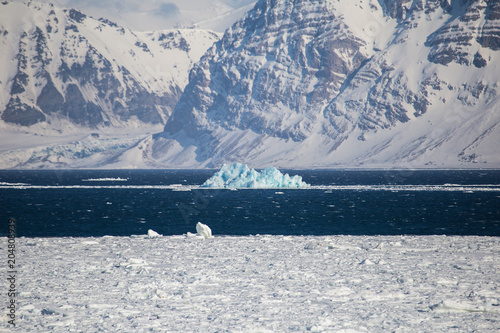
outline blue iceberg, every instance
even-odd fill
[[[279,170],[274,167],[268,167],[259,172],[253,169],[250,169],[246,164],[234,163],[235,164],[228,165],[224,164],[221,169],[201,185],[201,187],[210,188],[255,188],[259,189],[278,188],[308,188],[311,186],[303,181],[302,182],[302,177],[297,175],[291,177],[287,174],[282,174]]]

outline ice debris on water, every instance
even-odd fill
[[[200,237],[201,236],[206,239],[208,238],[212,238],[212,232],[210,228],[206,225],[200,222],[198,222],[196,226],[197,233]]]
[[[158,238],[162,236],[162,235],[158,233],[151,229],[149,229],[147,234],[149,239],[154,238]]]
[[[214,188],[258,188],[262,189],[269,188],[307,188],[311,186],[303,181],[301,176],[296,175],[292,177],[287,174],[282,174],[279,170],[274,167],[268,167],[259,172],[254,169],[250,169],[246,164],[234,163],[235,164],[228,165],[224,164],[219,171],[201,185],[201,187]]]

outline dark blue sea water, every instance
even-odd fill
[[[78,170],[38,171],[0,170],[0,220],[4,226],[0,231],[0,236],[6,236],[8,218],[15,218],[17,222],[17,236],[36,237],[72,236],[77,237],[146,234],[149,228],[163,235],[177,235],[195,232],[196,222],[200,221],[210,226],[215,235],[244,235],[267,234],[292,235],[428,235],[435,234],[500,236],[500,170],[379,171],[283,170],[291,175],[299,174],[313,189],[275,190],[231,190],[201,189],[197,187],[213,174],[215,170]]]

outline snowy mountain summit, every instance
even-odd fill
[[[500,167],[500,104],[498,92],[500,77],[500,4],[496,1],[399,0],[313,1],[260,0],[248,14],[226,31],[222,39],[213,46],[192,69],[188,83],[162,133],[141,142],[141,151],[129,151],[127,157],[140,154],[145,166],[182,167],[215,167],[238,160],[256,166],[303,167],[376,166],[423,167]]]
[[[18,125],[26,128],[38,124],[45,124],[45,128],[62,131],[66,130],[68,125],[86,128],[149,127],[153,124],[165,124],[187,81],[189,69],[218,37],[215,33],[199,30],[174,30],[145,33],[133,32],[105,19],[94,19],[74,9],[62,9],[50,4],[31,1],[26,3],[5,1],[0,4],[0,57],[3,67],[0,73],[0,118],[7,125]]]

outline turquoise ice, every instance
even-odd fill
[[[301,176],[296,175],[292,177],[287,174],[284,174],[274,167],[268,167],[259,172],[254,169],[249,168],[246,164],[234,163],[235,164],[228,165],[224,164],[219,171],[201,185],[201,187],[212,188],[258,188],[262,189],[269,188],[307,188],[311,186],[303,181]]]

